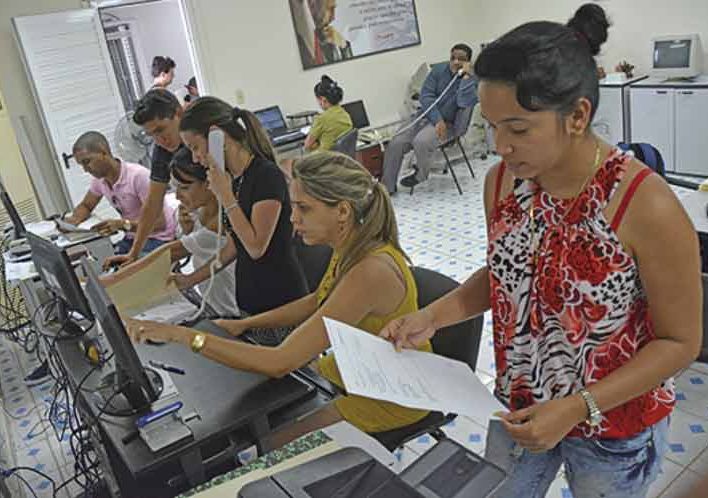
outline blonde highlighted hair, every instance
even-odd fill
[[[396,220],[392,204],[386,188],[380,183],[360,164],[348,156],[332,152],[317,152],[295,162],[293,169],[293,180],[299,181],[304,191],[310,196],[330,206],[345,202],[350,205],[353,215],[353,227],[340,253],[340,258],[335,269],[335,286],[340,278],[372,251],[386,244],[390,244],[408,259],[400,245]]]

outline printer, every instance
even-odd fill
[[[357,448],[345,448],[306,463],[247,484],[238,493],[238,498],[382,498],[390,497],[403,498],[484,498],[494,492],[506,478],[505,471],[449,439],[443,439],[398,476],[365,452]]]

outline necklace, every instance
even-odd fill
[[[598,168],[601,158],[601,151],[600,144],[596,142],[595,158],[591,169],[575,195],[571,198],[572,200],[566,208],[560,220],[564,221],[576,204],[580,196],[585,189],[588,183]],[[531,259],[533,271],[535,269],[538,261],[536,231],[535,209],[536,199],[539,189],[537,189],[531,200],[531,206],[528,213],[531,227]]]

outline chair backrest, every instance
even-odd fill
[[[308,287],[309,292],[314,292],[317,288],[329,264],[333,250],[328,246],[319,245],[307,246],[298,235],[293,240],[296,256],[304,272]]]
[[[441,329],[434,335],[431,341],[434,353],[466,363],[475,371],[481,341],[483,324],[483,315],[461,323]],[[419,308],[426,306],[459,286],[458,282],[440,273],[420,267],[411,267],[418,291],[418,304]]]
[[[627,143],[621,142],[616,145],[624,151],[632,151],[637,159],[641,161],[663,177],[665,176],[665,166],[663,158],[659,150],[651,144],[645,143]]]
[[[455,117],[454,128],[454,137],[463,137],[467,132],[471,123],[474,109],[474,106],[470,107],[459,108],[457,112]]]
[[[358,137],[358,130],[354,128],[338,138],[332,148],[333,151],[339,152],[345,154],[354,159],[356,154],[356,148]]]

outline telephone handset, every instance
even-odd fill
[[[225,171],[224,142],[224,132],[219,128],[215,128],[209,131],[208,140],[208,152],[214,159],[218,168],[223,172]]]

